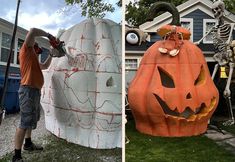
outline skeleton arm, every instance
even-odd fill
[[[215,27],[216,26],[213,26],[200,40],[196,42],[194,42],[195,45],[199,45],[204,38],[210,34]]]
[[[230,44],[231,42],[233,32],[234,28],[235,23],[234,25],[234,23],[231,23],[231,28],[228,40],[227,40],[226,44]]]

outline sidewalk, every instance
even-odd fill
[[[231,152],[235,155],[235,136],[232,134],[224,130],[223,131],[222,129],[223,133],[213,129],[208,129],[206,134],[204,135],[211,139],[215,141],[218,145],[223,146],[223,148]]]

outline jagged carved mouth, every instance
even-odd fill
[[[173,110],[171,110],[167,104],[166,103],[166,102],[161,99],[162,98],[155,94],[154,95],[161,106],[165,114],[172,116],[185,118],[188,119],[195,119],[197,115],[203,116],[208,114],[214,107],[215,103],[216,105],[216,100],[214,96],[211,100],[211,102],[209,107],[207,107],[205,103],[202,103],[194,112],[190,107],[186,107],[184,111],[181,113],[178,112],[177,107]]]

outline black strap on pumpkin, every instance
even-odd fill
[[[180,16],[178,10],[175,6],[174,4],[165,2],[157,2],[153,4],[150,8],[149,14],[147,20],[148,21],[152,21],[157,15],[160,11],[167,11],[171,13],[172,15],[172,20],[170,24],[171,25],[181,26],[180,21]]]
[[[6,65],[5,74],[4,83],[2,93],[0,97],[1,101],[0,106],[0,126],[1,124],[5,110],[4,105],[3,107],[6,92],[8,80],[9,70],[11,59],[13,52],[14,45],[16,32],[17,28],[18,16],[19,7],[20,3],[20,0],[18,0],[16,13],[15,22],[14,26],[13,33],[11,41],[10,52],[8,56],[7,67]]]

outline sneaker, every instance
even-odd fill
[[[17,157],[13,156],[12,158],[12,162],[24,162],[22,158],[23,157]]]
[[[25,143],[23,149],[29,151],[34,151],[39,150],[39,151],[43,150],[43,147],[35,144],[33,142],[30,146],[26,146]]]

